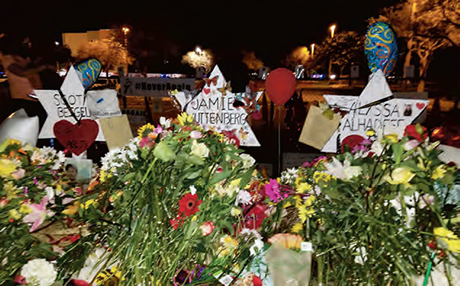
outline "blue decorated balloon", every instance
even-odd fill
[[[100,74],[102,67],[102,65],[100,61],[96,59],[92,58],[79,63],[74,66],[76,70],[78,70],[82,75],[82,82],[85,89],[86,90],[88,90],[97,80]]]
[[[376,22],[369,27],[365,39],[365,52],[368,62],[368,66],[371,72],[375,72],[379,69],[381,69],[385,75],[389,75],[393,70],[396,64],[398,53],[398,51],[395,34],[389,24],[382,22]]]

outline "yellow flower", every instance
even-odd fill
[[[301,222],[297,222],[299,223],[294,224],[291,230],[292,232],[296,233],[300,233],[303,229],[303,224]]]
[[[458,253],[460,253],[460,239],[451,231],[447,229],[442,227],[439,227],[434,229],[434,233],[437,237],[437,242],[442,245],[450,251]]]
[[[121,271],[118,270],[116,266],[111,267],[113,268],[103,271],[102,271],[97,275],[95,281],[97,286],[98,285],[118,285],[121,277]]]
[[[78,201],[74,201],[73,205],[69,206],[68,205],[64,211],[62,211],[62,214],[69,215],[73,215],[77,213],[80,205]]]
[[[31,211],[30,207],[26,206],[28,205],[22,204],[19,210],[20,213],[27,214],[31,213]]]
[[[302,183],[297,186],[297,193],[301,193],[302,194],[308,191],[310,191],[312,186],[310,184],[306,183]]]
[[[234,216],[239,216],[242,212],[242,211],[239,207],[233,206],[235,207],[232,207],[231,211],[231,215]]]
[[[412,180],[415,175],[415,174],[410,171],[409,169],[402,167],[398,167],[392,171],[391,176],[387,175],[385,178],[388,183],[395,185],[401,184],[408,185],[408,183]]]
[[[228,254],[235,249],[238,245],[238,241],[228,235],[226,235],[220,239],[220,243],[223,245],[218,249],[220,257]]]
[[[90,205],[93,205],[96,201],[93,199],[91,199],[83,203],[83,205],[84,209],[88,209]],[[78,209],[77,210],[78,212]]]
[[[4,177],[3,178],[7,177],[16,170],[16,165],[13,161],[6,159],[0,159],[0,177]]]
[[[445,166],[444,165],[440,165],[434,170],[431,176],[431,177],[433,180],[442,179],[444,176],[446,172]]]
[[[310,196],[305,200],[304,204],[299,207],[298,208],[298,212],[301,222],[305,222],[308,217],[312,217],[312,216],[315,212],[314,208],[312,206],[315,200],[315,198],[314,196]]]
[[[390,134],[384,135],[382,141],[386,143],[394,143],[398,142],[398,135],[394,133]]]
[[[3,187],[7,195],[7,200],[11,200],[12,199],[17,198],[17,193],[20,191],[10,182],[9,182],[5,184],[4,183]]]
[[[316,172],[313,174],[313,178],[314,178],[316,183],[318,184],[321,181],[325,182],[329,182],[330,181],[332,176],[326,173],[320,172]]]
[[[9,215],[10,219],[12,219],[17,220],[21,218],[21,214],[15,209],[13,209],[9,211]]]
[[[177,120],[178,120],[180,125],[184,126],[186,125],[194,122],[193,114],[186,115],[188,114],[185,112],[184,112],[179,115],[178,114]]]
[[[375,131],[372,129],[368,129],[366,132],[366,136],[371,137],[375,135]]]
[[[138,137],[141,141],[141,139],[147,137],[149,133],[153,132],[155,129],[155,127],[149,123],[147,123],[147,124],[139,128],[138,133]]]

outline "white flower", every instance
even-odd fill
[[[262,250],[264,245],[263,241],[259,239],[256,239],[250,249],[250,254],[254,256],[256,256],[258,252]]]
[[[209,156],[209,150],[205,144],[203,143],[197,143],[196,139],[195,141],[194,139],[192,143],[191,154],[194,155],[195,155],[201,158],[204,158]]]
[[[375,140],[371,146],[371,152],[373,152],[376,156],[380,156],[382,154],[383,150],[383,146],[380,142],[380,140],[376,140],[376,142]]]
[[[362,171],[361,167],[357,166],[351,166],[351,164],[348,158],[342,163],[334,157],[333,162],[324,164],[327,170],[326,173],[335,177],[339,179],[345,180],[349,180],[352,178],[360,175]]]
[[[39,286],[48,286],[53,284],[56,278],[57,274],[52,264],[44,259],[35,259],[31,260],[26,264],[23,267],[20,274],[22,276],[26,279],[28,285]]]
[[[240,231],[240,236],[244,237],[245,240],[247,240],[253,237],[255,237],[257,239],[262,240],[262,236],[254,229],[244,228]]]
[[[253,166],[255,163],[256,162],[254,158],[248,154],[241,154],[240,157],[241,158],[243,159],[243,168],[247,169]]]
[[[194,186],[193,184],[191,187],[190,185],[190,190],[192,195],[195,195],[196,191],[197,191],[195,187]]]
[[[36,149],[38,150],[35,150],[30,158],[31,162],[35,162],[36,164],[41,165],[46,164],[46,159],[44,155],[44,154],[41,149]]]
[[[355,262],[355,263],[363,265],[367,260],[367,255],[366,248],[362,247],[361,247],[357,249],[358,255],[356,255],[354,260]]]
[[[225,188],[223,185],[219,184],[218,183],[215,187],[216,192],[221,196],[227,195],[230,197],[231,197],[235,194],[234,193],[238,191],[239,189],[238,185],[228,184]]]
[[[165,118],[166,117],[160,117],[160,125],[167,129],[168,128],[170,127],[171,122],[170,120]]]
[[[54,197],[54,192],[53,188],[48,186],[48,187],[45,188],[46,195],[47,195],[49,200],[53,199]]]
[[[244,205],[248,205],[251,203],[252,197],[250,193],[244,190],[243,190],[238,193],[238,194],[235,201],[235,205],[239,205],[240,204]]]
[[[96,275],[100,272],[101,268],[105,265],[103,263],[99,263],[96,268],[97,263],[102,260],[107,253],[106,249],[99,248],[95,250],[95,252],[90,254],[86,259],[84,265],[84,267],[79,271],[78,275],[75,275],[71,278],[75,279],[87,281],[92,281]],[[106,268],[110,268],[113,266],[110,266]]]
[[[51,168],[52,170],[56,170],[60,169],[65,162],[66,158],[64,152],[60,151],[56,153],[55,163]]]

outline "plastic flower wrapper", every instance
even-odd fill
[[[236,244],[234,248],[223,247],[215,243],[222,239],[223,234],[233,237],[237,225],[241,224],[239,216],[232,216],[231,212],[237,199],[244,200],[244,196],[238,197],[239,192],[250,182],[254,170],[253,161],[249,155],[245,155],[223,135],[212,131],[206,131],[194,121],[192,116],[181,114],[177,119],[169,121],[165,120],[159,126],[148,125],[140,130],[138,138],[119,150],[109,153],[103,160],[104,181],[100,180],[95,193],[80,200],[81,204],[94,200],[87,208],[79,208],[79,215],[85,215],[92,224],[92,236],[104,242],[112,251],[99,262],[105,264],[117,263],[124,279],[121,283],[125,285],[154,284],[168,285],[173,284],[177,273],[192,273],[196,265],[209,266],[214,260],[219,259],[219,268],[223,271],[230,271],[238,265],[243,265],[251,259],[250,248],[243,243]],[[83,246],[87,239],[78,241],[74,248],[83,254],[89,251]],[[62,263],[73,261],[69,251]],[[130,266],[136,264],[135,268]]]
[[[272,245],[266,252],[266,260],[275,285],[309,285],[311,272],[312,260],[312,251],[300,251],[300,247],[301,237],[297,235],[287,234],[277,234],[273,239],[273,237],[268,241],[272,241]]]

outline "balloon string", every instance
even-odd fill
[[[82,114],[78,119],[77,117],[67,100],[64,95],[62,91],[60,90],[58,90],[61,97],[64,103],[74,119],[77,121],[79,127],[81,124],[81,120],[83,116]]]
[[[278,123],[278,172],[280,176],[281,174],[281,106],[277,106],[277,111],[278,117],[277,115]]]

